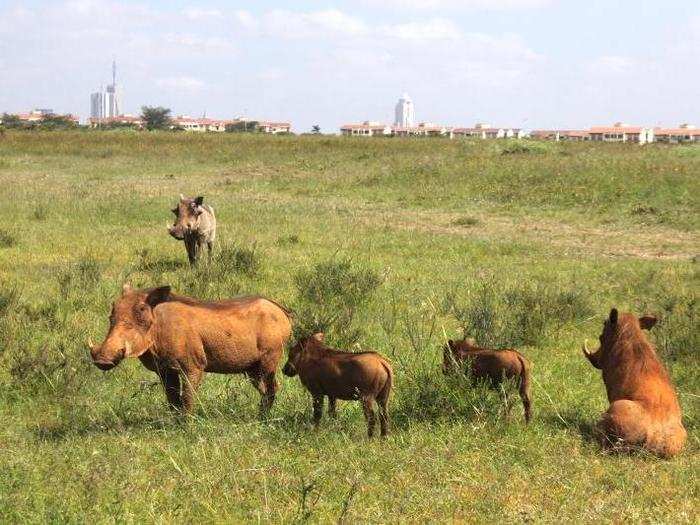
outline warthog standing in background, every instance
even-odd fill
[[[227,300],[207,302],[173,294],[169,286],[147,289],[133,289],[127,284],[113,304],[107,336],[101,346],[88,342],[93,363],[102,370],[114,369],[124,357],[138,357],[145,367],[157,373],[162,381],[169,404],[174,409],[188,412],[192,409],[196,390],[206,372],[228,374],[245,373],[261,395],[261,413],[267,412],[273,403],[277,389],[275,374],[285,346],[291,334],[290,312],[275,302],[261,297],[245,297]]]
[[[207,247],[210,260],[216,233],[216,220],[213,207],[203,204],[203,197],[187,198],[181,195],[178,204],[172,211],[176,215],[175,223],[167,228],[170,235],[176,239],[184,241],[190,265],[195,265],[205,244]]]
[[[329,398],[329,416],[336,417],[336,400],[361,400],[368,427],[368,436],[372,438],[376,422],[373,404],[378,403],[381,436],[386,436],[389,432],[388,402],[393,383],[393,371],[391,365],[386,359],[376,352],[365,352],[355,353],[336,350],[325,346],[323,332],[299,340],[290,350],[287,362],[283,368],[283,373],[290,377],[298,375],[305,388],[311,393],[313,400],[313,419],[316,426],[320,423],[325,395]]]
[[[610,405],[597,424],[596,431],[603,447],[618,451],[629,451],[638,447],[664,458],[669,458],[677,454],[683,448],[687,435],[682,423],[681,410],[676,393],[666,370],[643,331],[651,329],[658,320],[652,316],[644,316],[640,318],[630,313],[618,314],[617,309],[612,309],[600,335],[600,347],[594,352],[590,352],[584,341],[583,352],[594,367],[601,370]]]
[[[518,379],[519,392],[524,408],[524,415],[526,423],[530,421],[532,413],[530,390],[530,371],[531,365],[527,359],[517,351],[508,349],[498,350],[492,350],[478,347],[473,339],[467,338],[460,341],[449,340],[443,351],[443,373],[448,374],[463,368],[467,369],[473,380],[488,380],[491,387],[495,389],[500,389],[502,382],[507,379]],[[506,403],[506,411],[511,410],[507,392],[503,391]]]

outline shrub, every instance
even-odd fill
[[[8,248],[13,246],[17,244],[16,236],[6,230],[0,230],[0,248]]]
[[[503,347],[541,344],[549,329],[557,328],[566,323],[583,319],[594,312],[588,296],[583,293],[579,287],[563,288],[556,284],[539,282],[505,283],[490,277],[475,284],[465,305],[452,295],[446,299],[444,308],[458,319],[465,334],[476,339],[482,346]]]
[[[356,343],[362,335],[362,329],[356,326],[354,322],[357,314],[369,303],[375,291],[382,284],[382,279],[378,273],[372,269],[359,267],[347,259],[320,262],[311,268],[299,272],[295,277],[295,283],[298,295],[298,302],[296,309],[298,316],[297,335],[304,335],[319,331],[331,333],[337,343],[346,346]]]
[[[57,278],[59,286],[60,293],[63,299],[67,299],[72,291],[76,290],[82,294],[85,290],[94,288],[99,282],[102,273],[102,269],[98,261],[90,257],[86,257],[68,264],[61,270],[59,270]]]
[[[549,149],[547,145],[545,144],[530,142],[525,142],[518,140],[514,140],[512,141],[507,141],[501,148],[501,155],[523,154],[540,153],[546,153]]]
[[[455,219],[452,223],[453,225],[458,226],[474,226],[479,225],[481,221],[477,218],[469,216],[465,216]]]
[[[660,321],[653,331],[659,353],[668,358],[674,359],[695,354],[700,346],[700,331],[697,324],[700,320],[698,313],[699,306],[697,296],[690,294],[672,295],[662,298]]]

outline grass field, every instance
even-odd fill
[[[642,522],[697,523],[700,519],[700,377],[698,313],[700,234],[700,147],[688,147],[450,141],[105,132],[7,133],[0,137],[0,487],[0,522],[446,522]],[[104,374],[91,364],[84,343],[88,336],[99,342],[106,333],[110,304],[126,280],[138,287],[169,283],[180,293],[213,299],[255,292],[278,299],[299,312],[298,326],[327,325],[330,342],[375,349],[393,361],[397,379],[391,406],[393,433],[386,441],[367,441],[361,409],[356,403],[341,403],[339,419],[310,428],[310,400],[297,380],[280,377],[281,389],[269,419],[258,420],[258,395],[243,377],[208,375],[199,391],[196,413],[183,423],[169,415],[157,378],[133,359]],[[591,440],[591,426],[607,405],[601,375],[580,355],[581,340],[595,341],[610,307],[657,314],[662,321],[651,333],[678,389],[689,439],[683,454],[667,462],[644,455],[608,456]],[[498,394],[440,374],[440,348],[447,338],[459,338],[464,327],[484,343],[517,346],[534,364],[534,421],[526,428],[519,404],[507,418]],[[215,260],[191,271],[182,246],[166,234],[179,193],[202,195],[216,210],[220,231]],[[344,309],[339,321],[328,320],[332,308]],[[309,300],[311,286],[324,303]]]

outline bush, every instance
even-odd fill
[[[8,248],[13,246],[17,244],[17,239],[12,233],[5,230],[0,230],[0,247],[4,248]]]
[[[662,312],[660,316],[660,321],[653,330],[659,354],[671,359],[694,355],[700,347],[700,331],[698,325],[700,318],[698,311],[699,307],[697,297],[691,293],[681,295],[669,295],[662,300],[660,305]]]
[[[454,315],[460,323],[465,335],[475,338],[481,345],[491,347],[515,347],[525,345],[535,346],[541,343],[551,328],[560,328],[563,324],[583,319],[594,313],[589,298],[580,291],[580,287],[562,288],[555,284],[539,282],[507,283],[497,281],[493,278],[488,278],[476,284],[465,304],[461,304],[454,296],[448,296],[445,302],[445,310]]]
[[[86,257],[75,262],[69,263],[64,269],[59,270],[57,278],[61,296],[64,300],[68,298],[72,291],[78,291],[81,296],[86,289],[92,289],[99,283],[102,272],[102,269],[98,261],[90,257]]]
[[[507,141],[500,149],[502,155],[541,153],[546,153],[549,149],[546,144],[530,142],[524,142],[520,140],[514,140],[512,141]]]
[[[373,269],[358,267],[348,259],[319,262],[310,269],[300,271],[294,279],[298,295],[298,302],[295,309],[298,315],[298,322],[296,326],[297,336],[320,331],[330,333],[337,344],[347,346],[356,343],[364,333],[354,322],[358,313],[368,305],[375,291],[382,283],[382,277]]]

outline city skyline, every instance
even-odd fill
[[[650,1],[636,2],[634,8],[593,0],[584,6],[554,0],[434,1],[423,3],[410,0],[315,2],[265,1],[251,7],[248,3],[215,1],[192,3],[86,1],[55,2],[11,0],[0,8],[4,23],[0,31],[0,45],[5,51],[0,59],[0,111],[20,112],[39,106],[87,117],[86,97],[103,80],[104,56],[116,56],[120,66],[120,84],[129,87],[129,102],[123,113],[138,113],[141,105],[163,105],[183,115],[257,116],[293,122],[296,131],[306,131],[315,123],[328,132],[345,122],[375,119],[391,122],[394,117],[390,101],[404,91],[420,102],[420,120],[455,125],[484,121],[528,128],[580,128],[596,123],[623,121],[654,126],[700,121],[696,86],[700,84],[700,69],[687,66],[700,62],[700,4],[672,0],[661,5]]]

